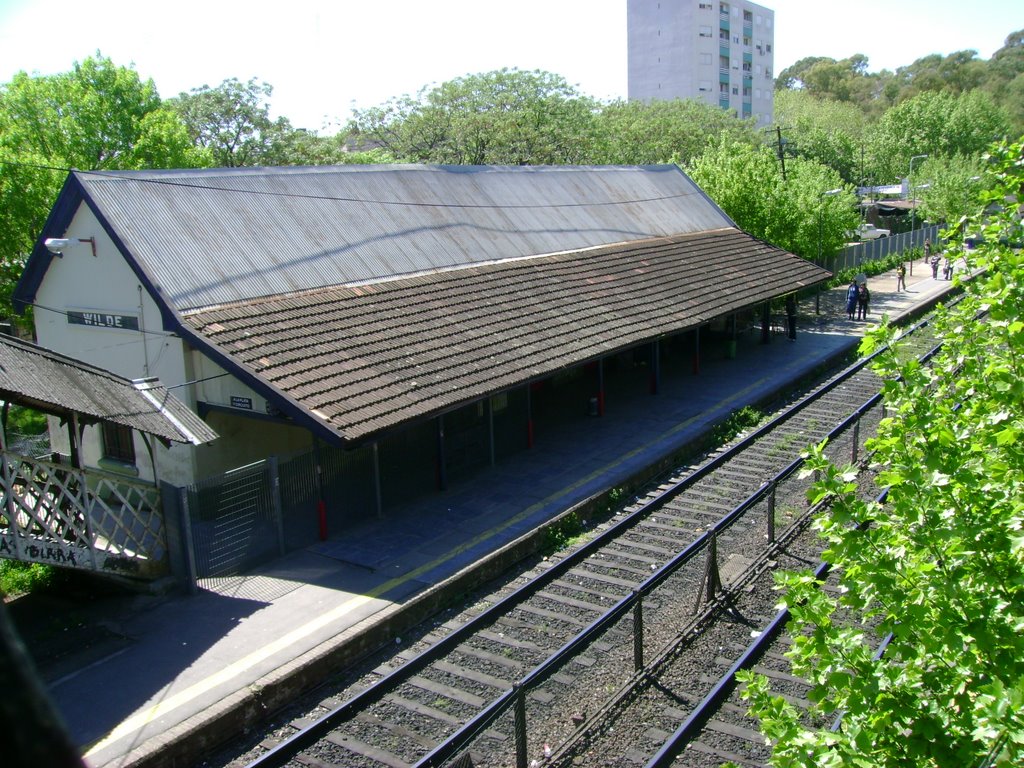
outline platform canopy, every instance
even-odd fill
[[[355,441],[410,420],[426,417],[636,345],[690,329],[829,278],[831,273],[731,227],[714,231],[639,241],[352,287],[341,287],[186,313],[185,323],[283,394],[300,404],[345,441]]]
[[[75,415],[80,424],[112,422],[155,436],[165,441],[199,445],[215,439],[218,434],[155,379],[129,380],[92,365],[10,336],[0,334],[0,399],[6,404],[16,404],[65,419]]]

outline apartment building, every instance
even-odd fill
[[[739,117],[757,119],[759,125],[771,124],[773,117],[774,62],[774,11],[751,2],[714,0],[627,0],[628,68],[628,98],[646,101],[655,99],[696,98],[732,111]]]

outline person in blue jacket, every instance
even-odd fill
[[[858,289],[856,281],[852,281],[848,289],[846,300],[846,306],[848,317],[851,320],[855,319],[855,314],[857,309],[858,293]]]

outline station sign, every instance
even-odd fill
[[[138,317],[133,315],[124,315],[108,313],[94,312],[67,311],[67,320],[69,324],[96,327],[139,331]]]

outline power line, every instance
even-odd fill
[[[60,171],[120,180],[201,190],[261,196],[387,206],[460,209],[494,209],[499,210],[581,208],[630,205],[685,198],[697,194],[693,191],[685,193],[614,201],[540,204],[498,204],[430,202],[374,199],[345,196],[319,195],[246,189],[216,185],[208,185],[163,179],[126,176],[116,171],[84,170],[0,160],[0,164],[44,170]],[[314,166],[322,168],[330,166]]]
[[[184,382],[174,385],[165,386],[165,389],[171,390],[204,382],[232,375],[231,373],[226,372],[223,373]]]
[[[179,384],[166,386],[163,388],[170,390],[192,385],[232,375],[231,373],[226,372],[198,379],[187,381]],[[172,333],[159,331],[144,331],[138,328],[135,332],[166,338],[175,338],[178,336]],[[56,309],[39,304],[32,304],[33,307],[55,313],[66,317],[68,312]],[[97,349],[109,349],[130,344],[139,343],[136,341],[131,341],[120,344],[104,346]]]

